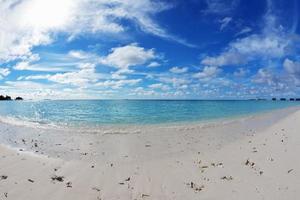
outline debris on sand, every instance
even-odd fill
[[[52,181],[56,181],[63,182],[64,181],[64,177],[62,176],[58,176],[54,175],[56,176],[51,177]]]
[[[67,182],[66,185],[68,188],[72,188],[72,182]]]
[[[193,182],[187,183],[188,186],[190,186],[190,188],[194,190],[196,192],[202,191],[204,189],[204,185],[199,186]]]
[[[28,179],[29,182],[34,183],[34,180],[30,179]]]
[[[216,167],[223,167],[223,163],[221,162],[217,163],[211,163],[211,166]]]
[[[289,171],[288,169],[288,173],[292,172],[293,170],[294,169],[290,169]]]
[[[8,177],[9,176],[3,175],[1,177],[0,175],[0,180],[6,180]]]
[[[254,167],[255,163],[250,161],[249,160],[248,158],[247,161],[245,163],[246,166],[249,166]]]
[[[102,191],[99,189],[100,188],[94,187],[91,189],[94,190],[98,192]]]
[[[259,174],[262,175],[263,173],[263,171],[260,171]]]
[[[142,193],[142,198],[147,197],[149,197],[151,195],[143,194]]]
[[[6,192],[5,191],[4,195],[7,199],[8,196],[8,193]]]
[[[220,179],[229,181],[233,180],[233,177],[231,176],[227,177],[229,176],[224,176]]]
[[[130,181],[130,177],[129,177],[124,181]]]

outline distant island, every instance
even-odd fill
[[[13,100],[10,96],[6,95],[7,96],[0,95],[0,101],[6,100],[7,101]],[[14,99],[18,101],[19,100],[23,100],[23,98],[21,97],[17,97]]]

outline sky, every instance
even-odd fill
[[[27,99],[242,99],[284,97],[300,97],[300,34],[299,19],[300,3],[296,0],[152,0],[0,0],[0,94],[23,97]]]

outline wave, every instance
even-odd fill
[[[0,116],[0,122],[3,123],[9,124],[11,125],[22,126],[36,128],[47,128],[51,127],[55,128],[56,127],[60,127],[57,124],[45,122],[46,121],[41,121],[35,120],[28,118],[24,117],[20,117],[4,116]]]

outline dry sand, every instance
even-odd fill
[[[79,200],[150,199],[173,199],[187,200],[202,199],[206,200],[221,199],[244,199],[296,200],[300,195],[300,162],[298,158],[300,151],[300,108],[290,108],[252,116],[236,119],[194,124],[124,127],[106,127],[95,130],[50,128],[8,124],[0,121],[0,138],[2,145],[0,145],[0,199],[25,200],[39,200],[43,199],[64,200]]]

